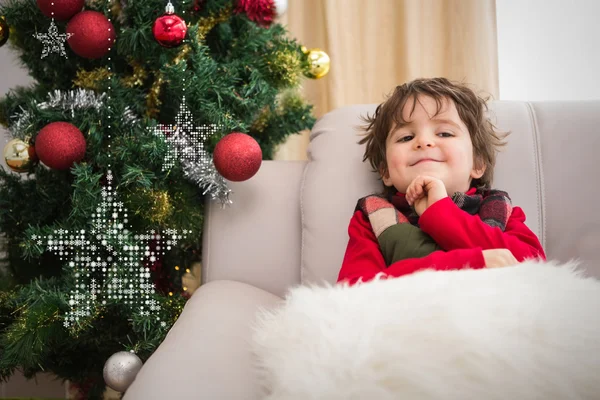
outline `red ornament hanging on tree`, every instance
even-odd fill
[[[179,46],[183,41],[187,32],[187,26],[184,20],[175,14],[174,5],[169,1],[165,9],[165,13],[156,19],[153,25],[152,31],[155,39],[161,46],[169,48]]]
[[[35,139],[35,149],[38,159],[48,167],[59,170],[67,170],[76,162],[80,161],[84,158],[86,149],[86,142],[84,137],[80,130],[75,126],[66,122],[53,122],[42,128]]]
[[[94,11],[83,11],[74,16],[67,25],[66,32],[73,35],[67,41],[72,50],[79,56],[90,59],[95,59],[103,57],[110,49],[114,44],[116,37],[115,31],[112,24],[104,14]]]
[[[248,135],[243,133],[233,132],[223,137],[216,145],[213,154],[213,160],[216,170],[226,179],[232,181],[244,181],[254,176],[261,166],[262,160],[262,151],[255,139]]]
[[[272,24],[274,19],[276,16],[276,8],[273,0],[238,0],[235,13],[245,13],[249,19],[264,27],[268,27]]]
[[[67,20],[82,10],[84,4],[84,0],[37,0],[37,4],[42,13],[47,17],[62,21]]]

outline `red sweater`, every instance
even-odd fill
[[[337,282],[346,282],[353,284],[361,280],[365,283],[380,274],[386,277],[399,277],[423,269],[447,270],[469,268],[477,269],[485,267],[482,250],[506,248],[511,251],[515,258],[520,262],[526,259],[538,258],[545,260],[545,254],[537,237],[524,223],[526,218],[522,208],[514,207],[504,231],[497,227],[492,227],[482,221],[478,215],[472,215],[460,209],[450,198],[446,197],[430,206],[419,218],[419,226],[426,233],[430,235],[437,244],[445,250],[436,251],[425,257],[407,259],[398,261],[387,267],[380,249],[379,244],[367,217],[358,209],[354,214],[348,227],[349,241]]]

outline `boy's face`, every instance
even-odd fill
[[[444,99],[439,114],[433,118],[437,109],[435,98],[420,95],[416,101],[414,112],[410,115],[415,99],[409,99],[402,111],[403,120],[407,121],[406,125],[393,127],[386,141],[387,172],[382,173],[383,182],[387,186],[394,186],[400,193],[405,193],[411,182],[419,175],[425,175],[434,177],[443,181],[449,196],[458,191],[466,192],[469,188],[472,179],[481,177],[485,171],[485,167],[476,171],[474,166],[472,142],[467,128],[460,118],[453,100]]]

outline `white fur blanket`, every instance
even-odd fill
[[[424,271],[397,279],[374,281],[356,286],[298,287],[290,291],[283,306],[277,310],[261,311],[254,327],[253,348],[261,381],[270,400],[405,399],[484,400],[600,399],[600,281],[585,276],[574,263],[567,264],[526,262],[513,267],[480,270]]]

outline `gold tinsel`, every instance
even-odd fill
[[[148,77],[148,73],[143,67],[140,63],[130,58],[129,64],[133,69],[133,74],[122,79],[122,82],[124,86],[129,88],[137,86],[142,86],[147,78]]]
[[[270,114],[270,110],[268,106],[265,106],[261,111],[259,115],[252,124],[249,131],[257,133],[263,132],[267,125],[269,118]]]
[[[279,110],[280,112],[286,109],[299,109],[305,107],[305,102],[300,93],[296,90],[288,90],[283,92],[280,96],[279,103]]]
[[[111,8],[111,13],[113,17],[113,18],[117,19],[120,17],[121,17],[122,10],[121,3],[120,1],[114,1]]]
[[[113,73],[108,71],[107,67],[101,67],[91,71],[81,70],[77,71],[76,76],[77,77],[73,80],[73,84],[81,88],[95,90],[100,90],[99,83],[107,79],[113,75]]]
[[[110,77],[114,76],[114,73],[108,71],[108,67],[101,67],[91,71],[81,70],[77,71],[76,77],[73,81],[74,85],[85,89],[100,90],[99,82],[106,80]],[[143,85],[148,76],[148,73],[140,63],[132,59],[129,62],[133,69],[133,74],[122,78],[121,81],[125,87],[131,87]]]
[[[162,74],[158,74],[150,89],[148,94],[146,98],[146,115],[151,118],[155,117],[158,114],[161,103],[160,98],[161,87],[164,81]]]
[[[270,78],[279,87],[294,87],[298,85],[300,81],[300,77],[302,62],[297,52],[290,49],[278,51],[268,57],[268,61],[266,63]]]
[[[198,42],[203,41],[206,35],[218,24],[227,21],[231,17],[232,13],[232,6],[224,7],[220,12],[201,19],[199,25],[197,34],[197,38]]]
[[[173,60],[172,65],[175,65],[184,60],[187,55],[191,50],[191,49],[190,45],[186,44],[184,45],[183,45],[181,50],[178,54]]]
[[[129,196],[129,200],[133,203],[140,205],[136,213],[156,224],[164,224],[172,214],[174,209],[171,199],[167,191],[148,189],[143,188]]]

